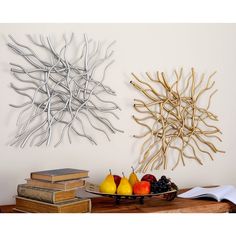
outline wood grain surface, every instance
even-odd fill
[[[172,201],[166,201],[160,196],[156,197],[146,198],[145,197],[144,204],[140,204],[138,200],[125,200],[121,201],[119,205],[115,204],[114,199],[105,197],[100,197],[92,198],[92,213],[217,213],[236,212],[236,206],[231,203],[227,201],[223,202],[218,202],[212,199],[190,199],[176,198]],[[14,205],[10,205],[6,206],[0,206],[0,212],[5,213],[13,212]],[[186,191],[186,189],[179,191],[182,192]]]
[[[118,205],[115,204],[114,199],[110,199],[102,197],[92,199],[92,212],[95,213],[216,213],[231,212],[233,207],[232,203],[226,202],[216,202],[215,200],[207,199],[187,199],[177,198],[172,201],[168,201],[164,200],[159,197],[153,197],[149,199],[145,199],[142,206],[138,201],[126,200],[122,202]]]

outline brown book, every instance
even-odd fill
[[[74,189],[66,191],[59,190],[47,189],[30,186],[26,184],[20,184],[19,186],[18,184],[17,190],[18,196],[29,198],[41,201],[43,201],[51,203],[55,203],[68,200],[74,199],[76,196],[76,189]]]
[[[21,211],[33,213],[80,213],[91,212],[91,201],[90,199],[86,199],[76,198],[72,200],[64,202],[53,204],[39,201],[31,199],[18,196],[16,196],[16,207],[14,207],[20,211]]]
[[[36,187],[44,188],[48,189],[63,190],[69,190],[74,189],[85,186],[85,180],[81,179],[71,180],[66,181],[52,182],[41,180],[30,179],[26,179],[28,185]]]
[[[86,170],[73,169],[69,168],[65,168],[63,169],[59,169],[49,170],[34,172],[31,173],[31,179],[44,180],[52,182],[62,181],[75,179],[88,177],[88,171]]]

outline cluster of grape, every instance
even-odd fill
[[[171,183],[170,179],[166,178],[166,176],[162,176],[159,180],[151,183],[151,192],[154,193],[159,193],[166,192],[171,190]]]

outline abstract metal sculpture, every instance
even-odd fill
[[[58,140],[54,146],[58,146],[62,141],[66,132],[70,143],[72,142],[71,132],[88,139],[93,144],[97,144],[95,140],[87,133],[84,123],[87,122],[89,127],[103,133],[110,141],[106,129],[113,133],[124,131],[115,128],[109,119],[105,115],[109,114],[119,119],[114,111],[121,108],[114,102],[107,100],[101,96],[110,95],[116,95],[114,91],[108,86],[104,84],[105,75],[108,68],[115,60],[111,60],[113,53],[111,49],[114,42],[107,46],[104,51],[101,43],[90,40],[85,36],[77,49],[71,47],[74,37],[73,33],[69,41],[63,35],[64,44],[60,50],[57,50],[49,37],[40,36],[38,41],[28,34],[28,38],[32,44],[46,54],[47,58],[43,59],[30,47],[18,42],[10,35],[9,36],[12,42],[7,44],[12,51],[21,57],[27,62],[26,66],[10,63],[12,72],[15,79],[28,86],[19,88],[12,83],[10,85],[14,91],[29,100],[19,105],[9,105],[21,110],[18,117],[17,122],[18,132],[9,145],[24,147],[30,140],[30,146],[34,145],[39,146],[46,143],[47,147],[50,143],[55,129],[60,130],[60,135]],[[73,61],[69,58],[68,51],[72,48],[74,52],[78,50],[77,59]],[[98,75],[96,72],[98,68],[103,71]]]
[[[214,90],[210,95],[207,104],[205,108],[201,107],[199,101],[202,95],[213,88],[215,82],[211,82],[212,77],[214,76],[215,72],[209,76],[206,81],[203,73],[200,80],[196,82],[196,76],[193,68],[183,89],[180,89],[181,81],[183,84],[183,68],[179,73],[175,70],[175,81],[170,85],[164,73],[157,72],[154,79],[149,73],[146,73],[147,77],[151,83],[140,80],[136,75],[132,73],[135,81],[130,81],[134,88],[141,92],[147,100],[143,101],[138,99],[134,99],[134,107],[136,111],[143,115],[142,117],[133,116],[134,121],[146,129],[142,135],[134,135],[135,138],[146,138],[141,148],[139,164],[137,172],[145,172],[149,169],[159,169],[162,165],[166,170],[168,160],[172,154],[169,150],[173,150],[178,153],[178,157],[174,163],[172,170],[176,168],[180,161],[185,165],[185,158],[195,159],[202,166],[202,162],[198,154],[204,154],[208,156],[213,160],[213,155],[209,152],[220,152],[224,153],[224,151],[218,150],[216,147],[209,139],[215,139],[222,141],[216,134],[223,134],[217,127],[208,123],[210,121],[217,121],[218,119],[216,115],[209,111],[212,96],[218,91]],[[206,82],[205,86],[201,89],[204,79]]]

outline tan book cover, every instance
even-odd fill
[[[44,180],[52,182],[70,180],[75,179],[88,177],[88,171],[86,170],[82,170],[69,168],[65,168],[63,169],[59,169],[49,170],[34,172],[31,173],[31,179]]]
[[[20,184],[19,186],[18,184],[17,190],[18,196],[29,198],[41,201],[43,201],[51,203],[55,203],[63,201],[68,200],[74,199],[76,196],[76,189],[68,190],[64,191],[62,190],[57,190],[41,188],[27,185],[28,184]]]
[[[52,182],[40,180],[30,179],[26,179],[28,185],[36,187],[44,188],[48,189],[63,190],[69,190],[74,189],[85,186],[85,181],[84,179],[68,180],[66,181]]]
[[[20,211],[21,211],[33,213],[82,213],[91,212],[91,200],[89,199],[84,199],[76,198],[72,200],[64,202],[53,204],[39,201],[31,199],[18,196],[16,196],[16,207],[14,207]]]

